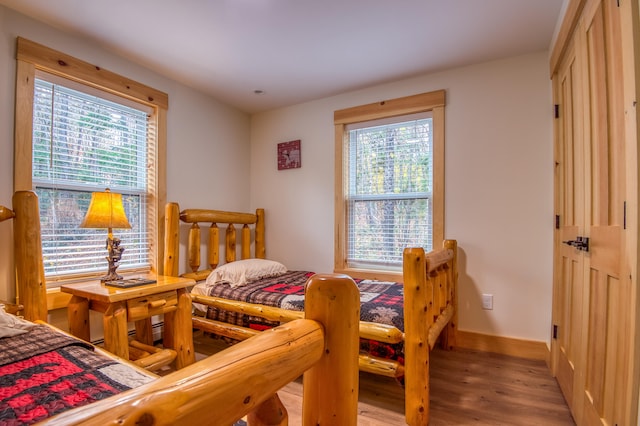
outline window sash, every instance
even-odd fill
[[[103,191],[107,186],[114,192],[122,193],[125,210],[132,229],[115,231],[126,249],[120,262],[120,271],[150,270],[151,264],[149,249],[152,226],[147,222],[150,178],[147,170],[153,170],[153,142],[153,127],[149,121],[146,107],[134,108],[129,105],[123,105],[106,98],[83,92],[65,86],[38,78],[35,83],[34,98],[32,181],[40,202],[44,262],[47,281],[52,282],[90,275],[102,275],[106,272],[105,249],[106,230],[80,229],[79,225],[88,207],[92,191]]]
[[[402,252],[406,246],[420,246],[431,251],[433,236],[432,213],[433,170],[432,139],[433,120],[431,116],[399,117],[384,122],[360,123],[349,128],[348,192],[346,197],[347,239],[346,261],[348,267],[357,268],[400,270],[402,263]]]

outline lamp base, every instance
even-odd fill
[[[120,239],[108,237],[106,241],[106,247],[109,253],[109,254],[106,258],[108,262],[108,273],[104,276],[100,278],[100,282],[119,280],[123,278],[121,275],[117,274],[116,270],[125,248],[120,245]]]
[[[114,281],[123,279],[123,276],[120,275],[114,272],[115,273],[110,273],[101,277],[100,276],[100,281],[104,283],[105,282],[110,281]]]

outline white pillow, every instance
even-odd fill
[[[31,328],[35,326],[36,324],[17,317],[15,315],[9,314],[5,310],[3,305],[0,309],[0,338],[5,337],[9,337],[14,336],[25,333]]]
[[[211,285],[222,283],[227,283],[233,288],[261,278],[272,277],[287,272],[287,268],[281,263],[274,261],[255,258],[257,259],[248,259],[236,261],[224,264],[214,269],[206,279],[206,284]]]

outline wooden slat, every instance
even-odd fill
[[[359,367],[360,371],[388,377],[398,378],[404,374],[404,369],[398,362],[365,354],[360,354],[359,359]]]
[[[209,229],[209,237],[207,251],[208,249],[208,264],[209,268],[214,269],[218,266],[219,262],[219,229],[216,223],[212,223]]]
[[[433,349],[436,342],[441,332],[447,325],[453,316],[454,308],[449,304],[437,318],[429,329],[428,337],[428,341],[430,350]]]
[[[245,224],[242,228],[241,233],[241,259],[247,259],[251,258],[251,245],[250,230],[249,226]]]
[[[442,250],[436,250],[425,254],[426,269],[426,273],[430,274],[448,262],[453,258],[453,251],[448,249]]]
[[[227,264],[236,260],[236,231],[235,226],[230,222],[226,230],[225,241],[226,241],[225,246],[225,260]]]
[[[184,278],[189,278],[194,280],[195,281],[202,281],[206,279],[208,277],[212,270],[210,269],[204,269],[199,271],[195,272],[181,274],[180,276]]]
[[[249,328],[209,319],[194,316],[192,319],[193,327],[200,330],[207,332],[241,341],[254,336],[260,333],[260,331]]]
[[[260,317],[270,321],[284,322],[298,319],[303,317],[303,312],[297,311],[292,311],[279,308],[210,296],[191,294],[193,302],[214,307],[222,310]],[[359,333],[360,337],[393,344],[399,343],[404,340],[404,334],[400,330],[393,326],[382,324],[361,321],[359,324]],[[210,320],[193,318],[195,324],[201,325]],[[220,328],[226,323],[215,324],[215,327]],[[228,326],[235,329],[238,326],[228,325]]]
[[[359,332],[361,338],[375,340],[381,342],[393,344],[404,342],[404,333],[394,326],[370,322],[360,321]]]
[[[256,210],[256,216],[255,237],[255,241],[254,256],[257,258],[266,259],[265,236],[265,210],[260,208]]]
[[[256,214],[223,211],[206,209],[185,209],[180,214],[180,218],[183,222],[190,223],[198,222],[217,223],[254,224],[257,220]]]
[[[201,235],[200,228],[198,223],[193,223],[189,230],[187,251],[188,255],[188,263],[192,271],[193,272],[197,272],[200,266],[200,251]]]
[[[193,302],[199,303],[215,307],[224,310],[250,315],[257,316],[272,321],[285,322],[303,318],[304,312],[292,311],[279,308],[253,304],[245,302],[232,300],[216,297],[191,294]]]

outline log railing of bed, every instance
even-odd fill
[[[246,414],[250,424],[287,425],[287,416],[274,392],[304,373],[302,417],[304,425],[330,424],[337,425],[355,425],[357,421],[358,378],[357,361],[358,346],[357,325],[359,318],[359,299],[357,287],[349,277],[336,275],[317,275],[308,281],[306,291],[307,302],[305,318],[290,322],[247,340],[215,355],[138,387],[85,406],[66,411],[45,421],[53,425],[107,425],[231,424]],[[14,193],[12,210],[0,205],[0,221],[14,219],[15,256],[17,277],[25,315],[46,320],[46,291],[42,264],[40,230],[37,196],[31,190]]]
[[[360,337],[386,343],[404,343],[404,364],[364,354],[360,355],[359,370],[390,377],[404,376],[405,388],[405,413],[407,425],[427,425],[429,416],[429,354],[439,340],[442,348],[452,348],[455,344],[455,336],[457,321],[457,246],[456,240],[445,240],[442,249],[426,252],[421,248],[405,248],[403,256],[404,306],[404,332],[393,326],[361,321],[359,328]],[[181,211],[178,203],[167,203],[166,212],[164,275],[179,276],[180,224],[189,225],[186,253],[188,265],[191,270],[181,275],[198,281],[203,280],[220,264],[220,225],[226,225],[224,239],[225,263],[236,261],[237,244],[240,244],[241,259],[255,258],[265,258],[265,213],[263,209],[257,209],[255,214],[203,209],[188,209]],[[263,318],[270,321],[285,322],[301,318],[304,313],[217,297],[192,294],[194,302],[224,310]],[[246,339],[261,332],[251,329],[194,315],[193,320],[194,327],[209,332],[238,340]],[[210,229],[206,237],[206,265],[201,270],[201,244],[203,240],[201,227]],[[254,235],[254,256],[251,255],[252,227]],[[237,226],[240,227],[241,239],[237,239]]]

